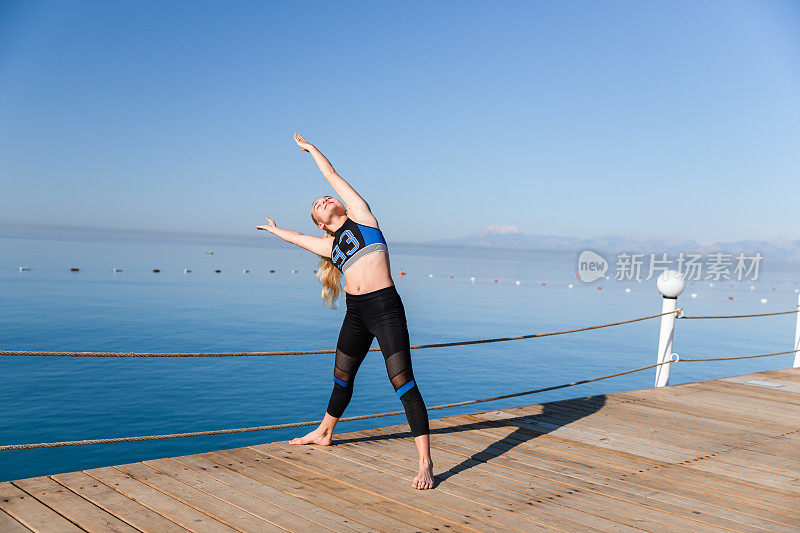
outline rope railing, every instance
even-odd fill
[[[52,351],[0,351],[0,356],[55,357],[67,357],[128,358],[165,357],[185,358],[198,357],[254,357],[292,355],[303,355],[334,354],[337,350],[307,350],[252,352],[112,352],[74,352]],[[638,322],[682,312],[682,308],[673,311],[603,324],[550,332],[530,334],[518,336],[428,344],[412,345],[409,349],[426,349],[502,342],[560,335],[592,330]],[[369,351],[380,351],[379,347],[369,349]]]
[[[695,362],[704,361],[715,361],[728,360],[745,359],[767,357],[781,355],[792,354],[800,352],[800,348],[795,350],[791,350],[780,352],[762,354],[742,356],[720,357],[698,358],[680,358],[679,361]]]
[[[309,426],[321,424],[322,420],[309,421],[240,428],[234,428],[192,432],[125,437],[36,443],[0,445],[0,451],[23,450],[75,446],[149,441],[253,432]],[[674,359],[628,370],[593,378],[586,379],[564,384],[486,398],[449,403],[426,408],[427,411],[431,411],[495,401],[556,390],[611,378],[642,371],[671,363],[728,360],[783,355],[800,351],[799,349],[782,352],[744,356],[708,358],[683,358],[673,353]],[[401,415],[405,414],[405,410],[339,418],[339,422],[355,421]]]
[[[18,450],[59,447],[146,441],[240,433],[300,427],[320,424],[322,420],[310,421],[251,427],[156,435],[82,440],[72,441],[36,443],[25,444],[0,445],[0,451]],[[671,362],[667,361],[604,376],[553,386],[527,391],[473,400],[444,404],[426,408],[427,411],[431,411],[494,401],[549,391],[578,385],[645,370]],[[338,422],[354,421],[400,415],[406,414],[404,410],[389,412],[340,418]]]
[[[800,307],[798,309],[780,312],[752,314],[730,315],[720,315],[698,316],[688,316],[680,314],[675,318],[682,319],[723,319],[742,318],[757,317],[772,316],[790,314],[795,314],[800,312]]]

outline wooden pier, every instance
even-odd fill
[[[333,447],[297,447],[280,442],[0,483],[0,531],[198,531],[495,531],[800,531],[800,369],[789,369],[448,417],[430,421],[437,488],[420,492],[409,485],[416,471],[416,452],[410,435],[403,425],[336,434]]]

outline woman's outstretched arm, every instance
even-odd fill
[[[294,133],[294,140],[303,151],[307,151],[311,154],[322,173],[334,190],[341,198],[348,210],[363,211],[371,211],[365,200],[337,173],[328,160],[315,146],[304,139],[299,133]]]
[[[266,216],[267,224],[256,226],[260,230],[265,230],[281,238],[286,241],[296,245],[320,256],[330,258],[333,240],[333,237],[317,237],[306,235],[296,231],[277,227],[274,221]]]

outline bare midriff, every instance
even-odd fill
[[[344,275],[345,281],[344,289],[346,293],[355,295],[362,294],[374,291],[394,285],[390,270],[389,254],[381,250],[368,254],[358,259],[358,261],[348,268]]]

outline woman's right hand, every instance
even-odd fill
[[[268,217],[265,217],[268,224],[256,226],[258,230],[264,230],[272,232],[273,229],[277,227],[274,221]]]
[[[303,138],[299,133],[294,133],[294,139],[298,146],[304,151],[308,151],[312,148],[314,148],[314,146]]]

